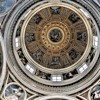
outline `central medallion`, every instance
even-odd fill
[[[63,49],[67,46],[68,46],[69,40],[70,42],[70,36],[71,38],[70,34],[71,35],[69,30],[66,24],[65,26],[64,23],[57,21],[53,21],[45,25],[42,31],[41,38],[43,43],[45,47],[51,51],[56,51],[57,52]]]
[[[49,35],[50,40],[55,43],[59,42],[59,40],[60,42],[62,38],[62,34],[60,30],[58,29],[55,29],[51,30],[51,31]]]

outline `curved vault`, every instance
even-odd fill
[[[2,91],[2,97],[7,99],[9,95],[5,95],[6,89],[9,89],[9,84],[12,91],[13,90],[16,89],[17,93],[23,91],[24,97],[18,96],[23,99],[29,98],[29,100],[34,99],[38,100],[38,98],[45,100],[46,96],[40,97],[38,96],[42,95],[48,95],[52,93],[54,94],[61,94],[72,95],[76,97],[76,100],[81,98],[84,100],[87,96],[82,94],[87,93],[91,85],[98,83],[98,80],[100,76],[100,62],[99,64],[100,58],[100,19],[100,9],[98,3],[94,2],[90,0],[86,1],[78,0],[32,0],[25,0],[23,1],[19,0],[12,9],[6,16],[4,20],[1,23],[1,32],[4,38],[5,48],[5,52],[7,60],[8,67],[7,72],[8,72],[6,76],[7,78],[4,83],[6,87]],[[48,100],[55,99],[59,99],[62,97],[56,98],[57,96],[55,95],[55,98],[48,98],[51,96],[47,96]],[[69,100],[75,97],[65,96],[63,97]],[[81,96],[83,95],[83,99]]]

